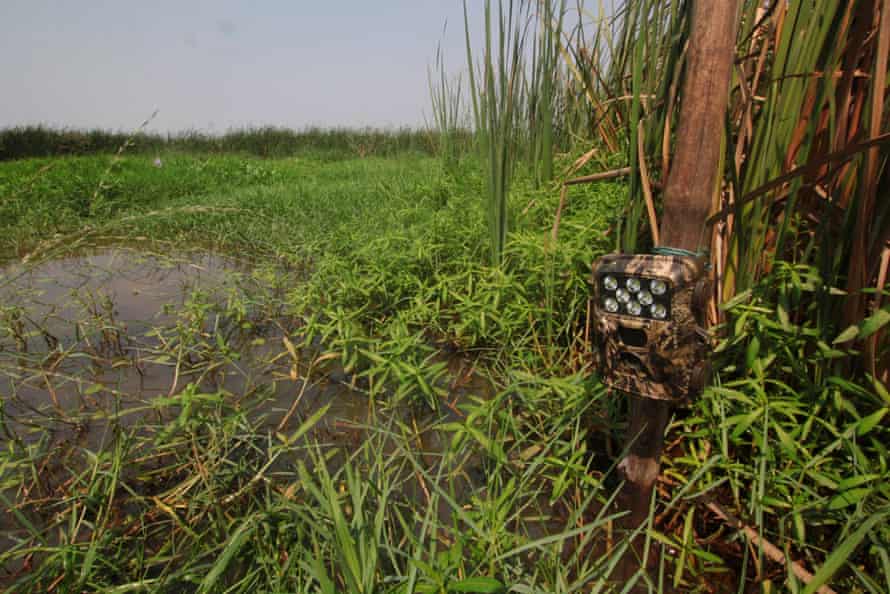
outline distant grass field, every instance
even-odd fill
[[[272,160],[233,155],[191,154],[175,151],[162,153],[158,167],[153,156],[136,155],[117,159],[107,155],[23,160],[2,164],[0,171],[0,191],[6,197],[1,205],[5,248],[20,251],[57,233],[75,232],[88,226],[131,230],[210,243],[231,244],[246,242],[278,247],[311,246],[337,234],[350,223],[366,220],[373,206],[381,220],[392,220],[382,215],[399,204],[430,202],[436,189],[436,165],[432,159],[410,154],[392,160],[376,157],[360,160],[321,159],[312,156]],[[276,226],[275,230],[259,228],[257,217]],[[190,215],[187,208],[200,207],[205,211]]]
[[[270,158],[312,153],[330,158],[337,157],[391,156],[409,151],[432,154],[437,146],[438,132],[407,128],[390,130],[370,128],[359,129],[339,128],[330,129],[310,128],[300,130],[278,127],[235,129],[216,135],[195,131],[172,134],[159,134],[138,129],[132,132],[121,132],[97,129],[87,131],[58,129],[39,126],[22,126],[0,130],[0,161],[34,157],[77,156],[114,153],[125,147],[128,154],[155,154],[172,150],[213,154],[228,154],[237,153]]]
[[[272,355],[311,366],[337,361],[349,382],[381,409],[413,412],[375,427],[369,438],[351,450],[348,464],[324,465],[334,449],[311,449],[291,435],[264,433],[246,413],[263,407],[261,395],[201,394],[192,389],[162,404],[179,415],[176,423],[119,428],[103,452],[78,451],[83,463],[67,465],[58,489],[40,499],[25,489],[59,451],[49,442],[35,445],[12,439],[0,455],[1,504],[20,527],[19,541],[0,560],[39,564],[11,578],[10,591],[232,591],[497,592],[563,592],[608,589],[606,579],[628,548],[609,517],[624,402],[605,393],[591,369],[587,277],[592,259],[614,248],[614,225],[622,218],[626,187],[620,180],[572,188],[556,245],[548,240],[559,193],[519,168],[511,192],[509,231],[502,267],[490,267],[482,175],[473,157],[465,156],[445,169],[439,159],[412,149],[362,157],[307,149],[282,158],[186,151],[176,146],[160,150],[12,160],[0,163],[0,257],[36,263],[100,243],[156,242],[213,249],[251,259],[265,276],[283,261],[292,272],[282,305],[263,295],[235,299],[216,311],[197,299],[163,357],[177,357],[177,344],[189,344],[205,365],[234,354],[192,319],[212,311],[228,324],[244,322],[244,309],[285,310],[299,328]],[[888,476],[885,451],[889,398],[880,383],[834,376],[830,366],[857,356],[840,345],[827,345],[807,321],[782,318],[782,303],[793,305],[819,282],[810,269],[782,263],[759,287],[730,305],[736,325],[717,349],[718,384],[677,416],[668,438],[669,452],[648,538],[661,543],[652,591],[744,591],[784,574],[715,517],[706,504],[717,500],[813,568],[833,562],[848,591],[880,591],[886,579]],[[494,396],[470,398],[454,410],[449,395],[467,369],[493,383]],[[424,453],[416,424],[422,410],[437,417],[448,447],[431,457]],[[18,318],[6,311],[3,331],[14,334]],[[35,517],[52,518],[47,532],[32,523]],[[463,363],[457,375],[447,364],[456,359]]]

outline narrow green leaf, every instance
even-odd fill
[[[845,491],[873,481],[881,477],[881,475],[879,474],[872,473],[870,474],[859,475],[840,481],[837,486],[837,491]]]
[[[867,434],[878,425],[890,409],[886,408],[882,408],[860,420],[857,424],[856,431],[857,436],[861,437]]]
[[[862,488],[850,489],[839,494],[832,498],[827,506],[828,510],[833,511],[845,508],[856,504],[868,495],[873,489],[869,487],[864,487]]]
[[[215,563],[205,577],[200,586],[198,592],[205,592],[211,591],[220,579],[227,568],[232,559],[239,551],[244,542],[254,529],[255,523],[253,518],[250,517],[243,521],[232,536]]]
[[[838,547],[833,550],[824,563],[815,574],[813,579],[804,589],[803,594],[812,594],[817,591],[819,587],[828,582],[834,573],[838,571],[852,554],[871,529],[880,522],[886,520],[887,512],[874,514],[861,524],[859,528],[844,540]]]
[[[884,308],[879,310],[869,317],[864,319],[860,325],[859,332],[859,338],[863,339],[867,338],[882,328],[890,322],[890,309]]]
[[[481,594],[492,594],[505,591],[505,587],[501,582],[493,578],[487,577],[471,577],[449,585],[447,590],[454,592]]]
[[[858,336],[859,332],[859,326],[854,324],[845,329],[845,330],[834,339],[832,344],[837,344],[847,342],[854,339]]]
[[[741,292],[737,294],[731,299],[720,306],[720,309],[724,311],[728,311],[747,301],[752,296],[752,292],[750,289]]]
[[[323,418],[332,405],[332,403],[329,403],[319,409],[296,430],[287,440],[287,444],[292,444],[305,434],[322,418]]]

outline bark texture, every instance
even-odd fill
[[[706,244],[705,225],[720,176],[721,145],[735,53],[739,0],[694,0],[692,7],[691,29],[673,160],[664,191],[664,209],[660,236],[662,245],[695,251]]]

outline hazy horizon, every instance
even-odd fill
[[[430,119],[428,73],[440,44],[451,76],[466,71],[463,0],[342,0],[335,4],[306,0],[269,0],[255,6],[233,0],[197,0],[187,3],[159,0],[153,3],[100,0],[60,3],[49,0],[6,0],[0,31],[0,69],[4,75],[4,104],[0,114],[0,129],[32,125],[71,129],[135,130],[157,110],[158,114],[146,131],[164,133],[191,131],[219,134],[228,130],[272,126],[302,130],[308,128],[420,128]],[[468,0],[472,39],[477,46],[483,40],[482,0]],[[596,0],[591,11],[584,10],[585,20],[614,12],[615,0]],[[577,5],[571,2],[564,26],[573,28],[578,19]]]
[[[74,129],[134,130],[157,109],[158,113],[146,131],[164,133],[191,131],[222,133],[230,129],[270,126],[293,128],[377,128],[422,127],[429,112],[427,73],[440,41],[450,68],[457,72],[465,65],[462,1],[393,0],[377,3],[346,0],[337,3],[273,1],[254,6],[227,0],[219,2],[204,0],[186,4],[163,0],[153,3],[95,1],[63,4],[42,0],[14,0],[6,5],[0,31],[5,51],[0,52],[0,68],[5,73],[4,109],[0,110],[0,128],[33,125]]]

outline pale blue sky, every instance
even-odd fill
[[[195,129],[219,133],[233,127],[272,125],[300,128],[308,126],[423,126],[429,113],[427,72],[441,41],[450,71],[456,73],[466,69],[462,0],[74,0],[0,0],[0,128],[31,124],[75,128],[134,129],[156,109],[160,112],[148,129],[161,132]],[[468,0],[473,39],[481,43],[483,0]],[[614,0],[592,0],[586,4],[611,14]],[[566,27],[577,23],[576,0],[570,0]]]
[[[156,109],[160,111],[150,129],[160,131],[199,129],[219,132],[231,127],[273,124],[298,128],[310,125],[378,126],[421,125],[428,111],[427,66],[433,61],[437,43],[442,39],[449,62],[457,72],[465,65],[461,0],[319,0],[159,0],[137,2],[130,0],[3,0],[0,22],[0,127],[39,123],[63,127],[133,129]],[[483,3],[471,0],[474,11]]]

